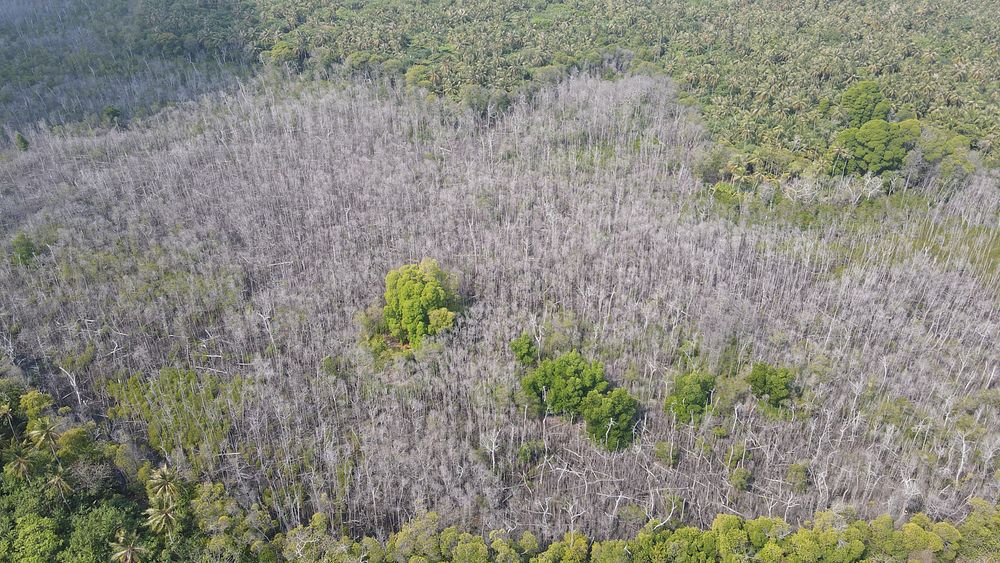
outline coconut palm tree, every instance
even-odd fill
[[[12,438],[9,456],[10,460],[4,468],[4,471],[18,480],[25,480],[30,476],[32,468],[32,461],[27,450],[19,443]]]
[[[3,420],[7,425],[11,432],[12,437],[16,434],[15,430],[13,426],[13,414],[12,410],[8,404],[0,404],[0,420]]]
[[[156,533],[165,533],[169,537],[174,530],[178,526],[176,505],[157,496],[150,507],[144,511],[147,517],[146,526]]]
[[[72,488],[67,480],[66,480],[64,471],[59,467],[47,481],[47,485],[58,493],[65,503],[66,501],[65,495],[71,492]]]
[[[166,466],[162,466],[152,472],[147,483],[147,488],[152,498],[159,498],[172,503],[178,498],[180,491],[180,479],[176,471]]]
[[[56,425],[47,417],[43,417],[36,420],[27,434],[28,438],[33,441],[37,450],[47,446],[52,452],[54,456],[55,448],[58,437],[58,433],[56,430]]]
[[[117,535],[117,539],[110,544],[112,551],[112,560],[118,563],[142,563],[142,557],[148,553],[147,549],[140,545],[137,535],[134,533],[125,534],[124,530],[120,530]]]

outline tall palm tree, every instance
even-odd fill
[[[10,456],[11,460],[7,464],[3,470],[19,480],[25,480],[30,476],[32,467],[32,462],[26,449],[15,440],[11,440]]]
[[[47,481],[47,485],[59,493],[60,497],[66,502],[65,495],[71,492],[72,488],[66,479],[63,469],[59,468]]]
[[[14,436],[16,433],[12,423],[13,419],[13,412],[8,404],[2,404],[0,407],[0,420],[5,421],[10,430],[12,436]]]
[[[55,454],[55,448],[58,437],[58,433],[56,430],[56,425],[47,417],[43,417],[36,420],[27,434],[28,438],[32,440],[36,448],[40,449],[45,446],[49,447],[53,454]]]
[[[178,524],[176,510],[176,505],[167,501],[160,497],[155,497],[152,504],[145,512],[147,517],[146,526],[156,533],[166,533],[169,537]]]
[[[140,545],[137,535],[134,533],[125,534],[124,530],[120,530],[115,541],[110,544],[112,551],[112,560],[118,563],[142,563],[142,557],[148,553],[147,549]]]
[[[166,466],[162,466],[152,472],[146,485],[152,498],[160,498],[171,503],[178,498],[180,490],[180,480],[176,471]]]

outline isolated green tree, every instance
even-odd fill
[[[20,132],[16,132],[14,141],[16,146],[18,150],[23,151],[27,151],[30,145],[27,139]]]
[[[625,389],[617,388],[607,394],[602,394],[597,391],[591,391],[584,400],[581,411],[586,424],[587,431],[594,442],[604,445],[609,451],[616,451],[631,445],[634,435],[633,431],[638,410],[638,403]]]
[[[752,393],[758,398],[765,401],[772,407],[781,407],[792,397],[794,390],[793,386],[795,375],[791,369],[771,366],[765,363],[755,363],[747,379],[751,387]]]
[[[525,332],[510,342],[510,348],[513,353],[520,364],[527,366],[534,364],[538,359],[538,352],[533,339],[529,333]]]
[[[602,394],[610,385],[605,377],[603,364],[596,362],[587,362],[578,352],[573,351],[552,359],[543,360],[536,369],[527,374],[522,380],[522,389],[540,414],[545,412],[575,416],[581,412],[581,407],[585,398],[592,390]]]
[[[673,412],[681,422],[698,421],[707,409],[715,383],[715,379],[711,374],[696,370],[677,377],[673,391],[667,398],[665,402],[665,409],[668,414]]]
[[[410,264],[391,271],[386,277],[385,304],[383,311],[385,324],[391,336],[401,343],[415,348],[419,346],[424,337],[437,334],[451,327],[454,323],[457,299],[451,282],[446,274],[434,259],[425,259],[418,264]]]

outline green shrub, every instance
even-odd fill
[[[809,471],[807,463],[795,463],[790,465],[787,472],[786,479],[794,492],[801,494],[807,490],[809,485]]]
[[[418,264],[409,264],[389,272],[386,278],[385,303],[383,310],[383,318],[389,334],[401,344],[418,348],[424,337],[435,335],[449,328],[453,325],[457,308],[457,299],[451,281],[435,260],[426,258]]]
[[[538,352],[533,339],[529,333],[525,332],[510,342],[510,348],[518,362],[525,366],[534,365],[538,360]]]
[[[777,408],[784,406],[794,394],[794,372],[788,368],[779,368],[763,363],[755,363],[747,379],[751,387],[751,391],[756,397],[772,407]]]
[[[23,152],[28,150],[30,144],[26,138],[19,132],[15,132],[15,145],[17,149]]]
[[[520,463],[524,465],[532,465],[540,459],[545,449],[544,443],[537,440],[533,440],[525,443],[519,448],[517,458]]]
[[[19,232],[12,240],[12,259],[14,264],[25,266],[31,263],[37,254],[37,248],[34,241],[23,232]]]
[[[751,473],[748,469],[740,467],[733,470],[730,475],[730,482],[737,491],[743,492],[748,490],[752,477]]]
[[[697,422],[708,409],[710,398],[715,385],[715,377],[707,373],[696,370],[678,377],[675,382],[674,390],[667,398],[665,402],[665,409],[667,413],[674,413],[681,422]]]
[[[654,447],[654,455],[658,461],[670,467],[674,468],[678,465],[680,458],[680,452],[678,447],[672,443],[664,442],[657,442]]]

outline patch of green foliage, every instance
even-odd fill
[[[920,124],[915,119],[897,123],[890,123],[883,119],[874,119],[866,122],[858,128],[848,128],[838,134],[833,145],[833,161],[830,172],[834,174],[862,174],[869,173],[877,175],[900,169],[908,152],[915,144],[920,137]]]
[[[736,491],[743,492],[747,491],[752,480],[752,474],[748,469],[740,467],[731,471],[729,479],[730,483]]]
[[[626,390],[619,388],[611,390],[602,364],[596,361],[588,362],[576,350],[552,359],[545,359],[523,377],[521,383],[522,391],[534,411],[541,416],[548,414],[564,415],[572,420],[581,416],[586,424],[587,431],[593,441],[612,451],[623,449],[632,443],[634,422],[638,411],[638,403]]]
[[[805,493],[808,489],[810,482],[809,465],[805,462],[791,464],[788,468],[786,476],[786,481],[790,484],[793,491],[799,494]]]
[[[119,382],[109,382],[109,393],[117,404],[109,410],[110,417],[141,421],[146,424],[149,442],[156,450],[170,454],[182,452],[190,463],[197,469],[209,469],[218,463],[216,448],[225,441],[232,421],[241,413],[243,380],[238,378],[226,380],[210,374],[200,374],[190,370],[163,368],[156,376],[148,379],[135,375]]]
[[[885,99],[876,82],[866,80],[857,83],[844,91],[841,97],[841,104],[848,117],[850,126],[856,128],[872,120],[888,120],[891,108],[890,103]]]
[[[605,377],[603,365],[599,362],[588,362],[578,352],[574,351],[563,354],[556,358],[542,360],[537,367],[522,378],[521,385],[522,389],[536,413],[540,415],[549,414],[575,416],[580,414],[584,400],[590,392],[604,393],[611,385]]]
[[[25,232],[19,232],[12,240],[11,245],[12,249],[12,253],[11,257],[12,261],[15,265],[26,266],[32,262],[38,253],[38,250],[33,240]]]
[[[454,323],[457,308],[457,296],[452,282],[435,260],[426,258],[418,264],[408,264],[392,271],[386,276],[385,303],[382,313],[387,333],[403,346],[418,348],[425,337],[435,335],[451,327]]]
[[[673,391],[665,401],[664,407],[667,413],[676,415],[678,421],[686,423],[688,422],[697,423],[710,408],[710,401],[716,382],[716,378],[710,374],[700,370],[694,370],[676,377]]]
[[[586,428],[589,435],[594,442],[604,445],[608,450],[616,451],[631,445],[634,438],[633,431],[634,423],[638,410],[638,403],[625,389],[617,388],[604,395],[596,391],[591,391],[584,400],[581,411],[586,424]]]
[[[538,360],[538,351],[534,343],[534,340],[529,333],[525,332],[510,342],[510,349],[519,363],[524,366],[529,366],[535,364]]]
[[[30,144],[29,142],[20,131],[15,133],[15,137],[14,142],[15,142],[15,146],[18,150],[23,152],[28,150]]]
[[[985,560],[1000,550],[1000,510],[996,505],[973,498],[969,516],[956,525],[916,514],[899,526],[887,515],[868,522],[835,512],[821,512],[797,529],[778,518],[745,519],[732,515],[719,515],[707,530],[651,520],[633,537],[595,541],[576,531],[546,545],[528,531],[516,537],[500,529],[482,535],[444,524],[444,518],[431,511],[406,522],[384,542],[370,537],[346,538],[324,513],[314,513],[307,523],[279,532],[273,518],[259,504],[238,502],[221,484],[205,481],[194,483],[171,466],[117,462],[132,455],[129,449],[100,440],[94,424],[76,424],[59,409],[52,397],[9,379],[0,379],[0,451],[4,462],[0,493],[0,560],[36,562],[215,561],[492,561],[523,562],[563,561],[613,563],[626,560],[639,561],[823,561]],[[617,515],[625,521],[641,523],[648,517],[640,507],[625,504]],[[745,491],[750,485],[750,472],[737,466],[729,475],[734,488]],[[544,446],[531,441],[521,449],[521,463],[535,463]],[[683,500],[671,497],[672,507],[683,506]],[[124,487],[118,480],[119,470],[126,480]]]
[[[787,405],[788,401],[795,395],[794,381],[796,376],[792,369],[772,366],[765,363],[756,363],[747,377],[747,381],[750,385],[753,394],[772,408],[779,408]]]

